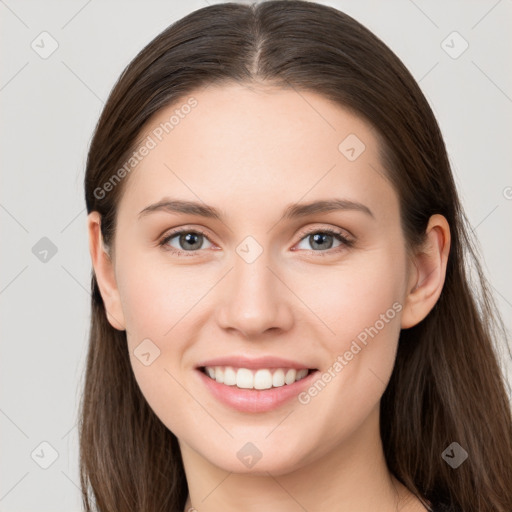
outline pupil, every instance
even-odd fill
[[[321,244],[321,241],[326,237],[331,237],[332,240],[332,235],[326,234],[321,234],[317,233],[317,234],[312,235],[313,239],[312,247],[313,246],[314,248],[315,244],[319,244],[319,240]],[[332,241],[331,239],[331,244],[329,244],[327,248],[333,247],[332,246]],[[320,248],[325,247],[325,244],[324,246],[320,245]]]
[[[182,244],[186,242],[187,244],[191,244],[194,246],[194,238],[196,238],[196,242],[195,244],[197,247],[191,247],[194,248],[198,248],[201,246],[201,242],[197,243],[197,239],[202,236],[198,234],[194,233],[188,233],[184,235],[182,235],[181,240]]]

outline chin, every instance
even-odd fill
[[[248,441],[242,443],[238,441],[231,440],[229,445],[223,444],[218,451],[206,453],[201,455],[214,465],[225,471],[241,474],[249,474],[259,476],[268,476],[269,473],[275,476],[286,474],[294,471],[300,467],[305,463],[305,454],[300,453],[292,447],[288,446],[284,451],[282,450],[277,453],[278,447],[267,441],[266,446],[256,441],[252,442]]]

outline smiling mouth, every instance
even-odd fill
[[[287,368],[267,368],[257,369],[237,368],[230,366],[206,366],[198,369],[210,378],[218,383],[243,389],[265,390],[266,389],[277,388],[290,385],[306,377],[317,370],[305,368],[301,369]]]

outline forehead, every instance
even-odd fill
[[[227,211],[230,205],[252,209],[256,214],[264,206],[270,208],[284,203],[338,197],[373,203],[375,209],[394,209],[398,201],[384,173],[379,157],[379,145],[371,125],[356,115],[316,93],[264,86],[247,86],[234,84],[201,88],[155,114],[145,128],[139,139],[150,148],[131,172],[121,203],[137,213],[151,202],[155,202],[167,195],[213,204]]]

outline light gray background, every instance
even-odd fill
[[[0,71],[1,141],[0,209],[2,256],[0,270],[1,340],[1,389],[0,406],[1,452],[0,512],[81,510],[78,482],[77,408],[87,344],[90,269],[82,182],[88,145],[94,126],[109,92],[119,74],[141,48],[168,25],[189,12],[215,2],[198,1],[30,1],[0,0],[0,46],[3,60]],[[383,2],[362,0],[321,2],[339,8],[362,22],[393,49],[418,80],[440,123],[464,206],[480,243],[484,265],[508,328],[512,323],[512,274],[510,265],[512,212],[511,134],[512,118],[511,32],[512,0],[450,1],[399,0]],[[447,54],[441,43],[455,30],[470,44],[467,50],[456,59]],[[46,262],[40,261],[31,250],[42,237],[50,238],[58,252]],[[48,50],[51,40],[38,37],[45,30],[59,43],[56,51],[45,60],[31,48],[32,41]],[[49,442],[59,456],[47,470],[37,465],[51,462],[51,450],[40,442]],[[448,38],[452,53],[461,49],[462,40]]]

